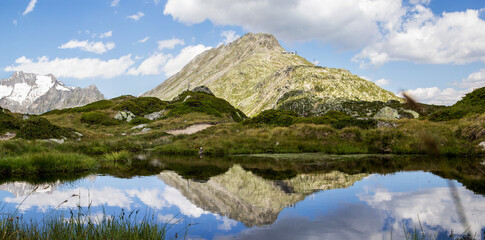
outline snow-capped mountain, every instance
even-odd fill
[[[0,107],[8,109],[13,112],[33,114],[40,114],[55,109],[69,108],[73,107],[82,106],[92,102],[104,99],[104,97],[94,84],[84,89],[76,87],[68,87],[56,79],[52,74],[44,75],[40,75],[32,73],[25,73],[21,71],[13,74],[10,78],[6,79],[0,80]]]

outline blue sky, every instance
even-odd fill
[[[466,93],[475,88],[485,86],[485,0],[315,0],[215,0],[209,1],[197,0],[4,0],[0,2],[0,25],[2,29],[0,49],[0,79],[7,78],[15,71],[20,70],[42,74],[52,73],[67,85],[84,87],[94,83],[108,99],[125,94],[138,95],[154,87],[176,72],[195,56],[201,52],[222,43],[227,43],[248,32],[267,32],[275,35],[285,49],[298,51],[300,55],[321,66],[344,68],[385,88],[396,93],[405,90],[423,102],[441,104],[452,104]]]

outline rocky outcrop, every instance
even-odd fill
[[[211,178],[206,182],[198,182],[185,179],[174,172],[168,171],[161,172],[158,176],[165,183],[179,190],[186,198],[199,207],[217,214],[223,215],[241,222],[249,227],[267,225],[273,223],[284,208],[293,205],[315,191],[339,188],[346,188],[368,175],[364,174],[349,175],[338,171],[322,174],[301,174],[291,179],[285,180],[273,181],[264,179],[256,175],[249,171],[244,170],[241,166],[235,165],[225,173]]]
[[[397,110],[386,106],[387,107],[382,108],[380,111],[375,114],[373,118],[375,119],[388,120],[395,120],[399,118],[400,117]]]
[[[286,52],[272,35],[248,33],[234,42],[217,47],[200,54],[190,62],[179,72],[155,88],[143,94],[143,96],[154,96],[164,100],[170,100],[185,90],[186,82],[198,86],[207,86],[216,96],[224,99],[249,116],[253,116],[264,110],[275,108],[282,104],[299,104],[298,97],[291,94],[296,91],[310,97],[302,103],[310,109],[315,107],[313,100],[315,99],[321,102],[337,99],[360,101],[386,101],[391,100],[402,101],[402,99],[370,82],[350,73],[348,70],[331,68],[318,67],[296,54],[283,54]]]
[[[114,117],[114,119],[122,121],[131,122],[136,116],[132,113],[129,111],[119,111]]]
[[[200,86],[196,87],[191,91],[196,92],[203,92],[209,94],[214,95],[210,89],[208,87],[204,86]]]
[[[52,74],[46,75],[40,75],[31,73],[15,72],[10,78],[6,79],[0,80],[0,107],[6,108],[13,112],[33,114],[41,114],[50,110],[82,106],[92,102],[98,101],[104,99],[104,97],[94,84],[86,88],[71,87],[67,87],[61,82],[56,79]]]

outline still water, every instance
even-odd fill
[[[70,210],[82,207],[94,218],[101,218],[105,214],[117,214],[123,211],[128,213],[139,210],[138,219],[146,217],[158,222],[171,222],[170,236],[187,228],[189,239],[404,239],[404,232],[418,228],[434,239],[448,239],[451,230],[458,234],[468,230],[477,239],[482,239],[485,228],[485,199],[477,184],[483,186],[483,173],[473,168],[474,175],[465,175],[448,166],[442,167],[452,160],[437,163],[427,162],[428,167],[435,170],[415,170],[407,160],[398,163],[398,170],[380,171],[366,165],[366,171],[360,166],[339,165],[318,167],[319,171],[293,171],[283,170],[284,176],[269,174],[267,168],[263,170],[231,162],[226,164],[219,173],[200,179],[187,176],[187,171],[164,170],[151,176],[131,176],[127,178],[120,178],[108,175],[95,174],[73,181],[58,181],[32,184],[24,181],[6,182],[0,186],[0,200],[3,212],[13,212],[16,208],[25,219],[33,218],[39,220],[48,215],[64,213],[68,215]],[[450,178],[442,175],[457,175]]]

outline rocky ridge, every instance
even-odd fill
[[[154,96],[164,100],[169,100],[181,93],[190,85],[199,86],[203,85],[209,87],[216,96],[224,99],[249,116],[253,116],[266,109],[271,109],[303,97],[311,101],[307,102],[313,107],[330,100],[379,101],[386,102],[390,100],[402,101],[402,99],[370,82],[350,73],[348,70],[322,67],[316,66],[305,59],[294,53],[289,53],[281,47],[276,38],[269,34],[258,34],[248,33],[234,42],[211,49],[199,55],[190,62],[180,71],[155,88],[143,94],[143,96]],[[295,95],[295,91],[299,93]]]
[[[41,114],[50,110],[76,107],[85,105],[89,103],[104,99],[104,97],[94,84],[86,88],[72,87],[68,87],[56,79],[54,75],[50,74],[46,75],[40,75],[32,73],[27,73],[20,71],[13,74],[10,78],[0,80],[0,107],[8,109],[13,112],[32,114]]]

